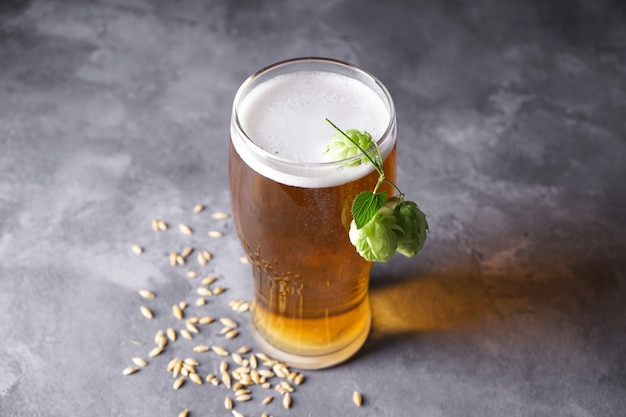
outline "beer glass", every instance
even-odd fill
[[[241,85],[234,99],[230,131],[229,172],[232,212],[237,233],[251,265],[254,290],[251,312],[251,327],[256,342],[265,353],[292,366],[304,369],[317,369],[335,365],[351,357],[364,344],[370,329],[371,316],[368,295],[368,283],[372,264],[360,257],[349,239],[352,201],[361,192],[373,189],[379,177],[373,165],[358,155],[342,160],[332,160],[324,150],[337,132],[325,121],[326,117],[343,130],[352,128],[369,132],[381,151],[386,178],[396,181],[396,119],[393,101],[385,86],[371,75],[348,63],[322,58],[300,58],[276,63],[252,75]],[[389,196],[393,194],[391,187],[383,186]]]

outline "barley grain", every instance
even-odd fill
[[[196,290],[197,294],[201,296],[209,296],[213,295],[213,293],[209,288],[203,287],[198,287]]]
[[[132,360],[137,366],[144,367],[148,365],[147,361],[144,359],[140,357],[133,357]]]
[[[159,227],[159,223],[157,219],[153,219],[151,222],[151,224],[153,231],[158,232],[160,231]]]
[[[236,328],[238,327],[238,323],[233,320],[229,318],[220,318],[219,321],[225,326],[232,328]]]
[[[223,293],[226,289],[220,286],[213,288],[213,295],[218,295]]]
[[[289,392],[288,392],[284,394],[283,399],[283,405],[285,409],[289,409],[291,407],[292,401]]]
[[[176,390],[177,390],[181,387],[182,387],[185,381],[185,378],[181,376],[174,381],[173,385],[173,389]]]
[[[203,325],[212,323],[214,320],[214,318],[209,316],[205,316],[200,318],[199,323]]]
[[[233,417],[245,417],[245,415],[235,410],[232,410]]]
[[[357,391],[354,391],[353,394],[352,398],[354,403],[357,407],[360,407],[362,405],[363,399],[361,393]]]
[[[208,236],[214,238],[219,238],[223,236],[223,233],[219,231],[213,230],[212,230],[208,232]]]
[[[241,346],[237,351],[237,353],[242,354],[246,354],[248,353],[253,349],[249,346]]]
[[[152,358],[157,356],[161,354],[163,351],[163,347],[159,346],[158,346],[154,348],[149,352],[148,356]]]
[[[189,379],[193,382],[199,385],[202,385],[203,383],[202,379],[198,374],[194,372],[189,374]]]
[[[296,377],[295,377],[293,382],[297,385],[299,385],[303,383],[305,378],[304,374],[299,373]]]
[[[205,345],[198,345],[193,348],[194,353],[195,352],[199,352],[199,353],[203,352],[207,352],[209,349],[209,347]]]
[[[179,414],[178,417],[188,417],[189,414],[188,409],[186,409],[182,410]]]
[[[166,330],[167,338],[168,336],[169,340],[173,342],[176,341],[177,335],[176,336],[176,331],[172,328],[171,327]]]
[[[266,396],[262,402],[263,405],[266,405],[272,402],[274,398],[273,396],[267,396],[267,398]]]
[[[224,373],[228,371],[229,365],[228,361],[224,360],[222,360],[219,367],[220,373]]]
[[[135,373],[140,369],[133,367],[128,367],[123,370],[123,375],[130,375]]]
[[[201,297],[200,297],[196,299],[195,304],[196,306],[200,307],[206,305],[207,302],[205,298]]]
[[[235,400],[239,402],[246,402],[251,400],[251,396],[249,395],[240,395],[235,397]]]
[[[185,301],[180,301],[178,304],[178,305],[181,310],[185,310],[188,306],[187,302]]]
[[[221,374],[223,383],[227,388],[231,388],[231,378],[229,373],[227,372],[222,372]]]
[[[176,264],[182,266],[186,264],[186,260],[183,256],[179,255],[177,255],[176,260]]]
[[[188,278],[197,278],[199,274],[195,271],[188,271],[186,274]]]
[[[213,345],[211,348],[215,353],[221,356],[228,356],[229,354],[229,353],[226,349],[222,347],[217,345]]]
[[[201,212],[205,209],[205,206],[202,204],[196,204],[193,208],[193,210],[192,210],[194,214],[197,214]]]
[[[149,308],[145,306],[141,306],[140,309],[141,313],[144,317],[148,319],[152,319],[153,317],[153,313]]]
[[[239,332],[237,330],[233,329],[234,330],[231,330],[225,334],[225,338],[228,339],[232,339],[238,336]]]
[[[233,403],[231,399],[227,396],[224,401],[224,405],[227,410],[231,410],[233,407]]]
[[[190,340],[194,339],[193,338],[192,334],[186,329],[180,329],[179,332],[183,338]]]
[[[227,213],[223,212],[214,212],[211,216],[212,219],[221,220],[227,219],[229,216]]]
[[[186,328],[191,332],[195,333],[199,333],[199,331],[197,327],[192,323],[188,321],[186,323]]]
[[[168,224],[165,222],[161,220],[158,220],[158,223],[157,223],[159,231],[166,231],[168,228]]]
[[[249,259],[245,256],[243,256],[239,258],[239,261],[244,264],[248,264],[250,263]]]
[[[143,298],[148,299],[153,299],[155,298],[155,294],[151,291],[149,290],[143,289],[138,291],[139,295]]]
[[[193,251],[193,247],[189,246],[188,246],[184,248],[183,249],[180,255],[184,257],[185,258],[189,256]]]
[[[177,252],[171,252],[169,258],[171,266],[176,266],[177,264],[177,260],[179,256]]]
[[[166,371],[169,372],[173,371],[176,364],[179,360],[178,358],[173,358],[168,363],[166,367]]]
[[[213,276],[208,276],[204,278],[203,278],[201,282],[202,285],[208,285],[206,286],[213,284],[217,279],[217,277]]]
[[[184,315],[182,309],[176,304],[175,303],[172,307],[172,312],[175,318],[179,320],[182,320]]]
[[[184,224],[179,224],[178,226],[180,231],[184,234],[190,235],[193,234],[193,230],[188,226]]]

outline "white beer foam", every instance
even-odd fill
[[[380,139],[390,122],[390,109],[379,95],[361,82],[337,73],[318,71],[301,71],[277,76],[257,86],[243,98],[237,109],[240,123],[247,136],[259,147],[279,159],[266,158],[254,151],[237,132],[235,125],[231,126],[231,135],[235,148],[244,161],[257,172],[278,182],[288,185],[313,188],[334,186],[360,178],[373,170],[373,166],[368,163],[353,167],[329,167],[322,169],[311,166],[333,161],[324,151],[336,131],[323,119],[328,118],[339,127],[345,130],[352,128],[369,132],[374,140]],[[395,140],[385,140],[381,153],[386,157],[393,147]],[[280,163],[280,159],[293,162],[285,164]]]

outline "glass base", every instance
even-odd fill
[[[312,370],[326,368],[333,366],[345,361],[351,357],[359,350],[366,340],[369,334],[371,326],[371,317],[360,334],[351,343],[340,349],[329,353],[318,355],[305,356],[293,354],[279,349],[264,339],[258,331],[252,325],[252,335],[258,346],[262,351],[272,358],[282,362],[291,367],[302,369]]]

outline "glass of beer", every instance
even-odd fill
[[[252,333],[259,347],[275,359],[303,369],[317,369],[332,366],[348,359],[364,344],[370,330],[371,316],[368,295],[368,284],[372,263],[362,259],[349,239],[352,201],[360,192],[373,190],[379,175],[369,161],[358,162],[360,155],[338,161],[332,160],[324,150],[337,132],[326,122],[325,117],[345,131],[352,128],[369,132],[381,151],[386,177],[395,182],[396,170],[396,119],[393,101],[385,86],[373,76],[348,63],[324,58],[300,58],[276,63],[250,76],[241,86],[235,96],[230,129],[229,173],[232,211],[237,233],[251,265],[254,289],[251,312]],[[383,186],[390,197],[393,193],[391,187]]]

